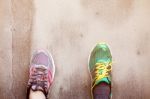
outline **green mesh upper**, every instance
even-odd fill
[[[112,62],[112,58],[111,53],[108,46],[106,45],[108,44],[102,43],[98,43],[95,47],[91,53],[90,59],[89,62],[89,67],[90,71],[94,70],[95,68],[95,64],[98,63],[102,63],[100,62],[105,63],[107,63],[105,64],[110,63]],[[103,81],[109,84],[110,83],[110,79],[108,78],[104,78],[102,79],[97,82],[94,82],[97,84]]]

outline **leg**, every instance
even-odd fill
[[[45,94],[44,96],[43,92],[39,91],[35,91],[35,92],[31,90],[30,91],[29,99],[46,99]]]
[[[108,47],[105,43],[99,43],[101,44],[97,44],[95,48],[93,50],[90,56],[89,65],[89,69],[91,74],[92,80],[93,78],[92,89],[92,97],[95,99],[110,99],[111,95],[111,69],[112,59],[110,51]]]
[[[93,88],[93,98],[96,99],[110,99],[110,93],[111,89],[110,91],[110,85],[104,82],[103,82],[99,84]]]

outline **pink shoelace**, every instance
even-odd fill
[[[42,66],[34,67],[32,66],[30,69],[30,77],[28,82],[28,86],[31,86],[32,90],[34,91],[38,90],[44,92],[46,95],[48,92],[48,90],[51,83],[51,76],[52,78],[51,73],[46,67]]]

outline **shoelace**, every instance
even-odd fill
[[[44,68],[32,68],[31,72],[32,70],[32,72],[30,76],[30,81],[29,81],[31,85],[34,84],[38,85],[36,86],[41,86],[43,88],[47,90],[48,84],[47,79],[49,78],[47,77],[48,71]]]
[[[104,64],[106,63],[96,63],[96,65],[95,63],[96,67],[95,70],[96,68],[95,72],[96,76],[95,74],[95,82],[96,82],[103,78],[108,77],[109,77],[109,75],[111,71],[111,69],[112,63]]]
[[[95,82],[97,82],[101,79],[107,77],[109,77],[109,72],[110,74],[111,70],[112,63],[106,63],[108,64],[104,63],[100,62],[102,63],[96,63],[95,65],[96,69],[95,67],[95,72],[94,73],[96,74],[94,80],[92,87],[92,89],[93,91],[93,89],[97,83]],[[93,95],[92,96],[92,99],[94,99]],[[92,91],[91,91],[92,95],[93,94],[93,93]]]

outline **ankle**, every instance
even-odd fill
[[[37,98],[42,99],[46,99],[46,98],[45,94],[41,91],[33,91],[31,88],[30,90],[29,99],[39,99]]]
[[[110,94],[111,88],[110,90],[110,85],[104,82],[101,83],[94,87],[93,92],[94,99],[110,99]]]

